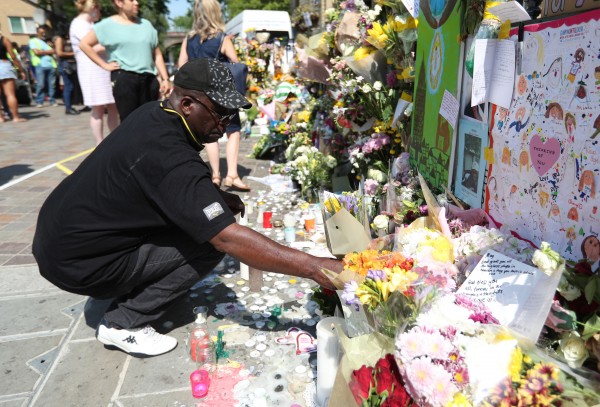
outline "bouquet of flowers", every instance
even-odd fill
[[[368,367],[364,365],[360,368],[353,371],[349,385],[350,389],[355,400],[358,405],[366,407],[376,406],[383,407],[406,407],[415,405],[405,389],[404,384],[393,355],[389,354],[378,360],[374,367]]]
[[[564,361],[572,368],[586,367],[600,373],[600,276],[592,271],[592,267],[587,258],[575,263],[567,263],[557,290],[557,294],[545,324],[550,330],[546,336],[545,341],[554,352],[554,356]],[[549,251],[549,247],[544,248]]]
[[[418,315],[436,294],[438,287],[435,280],[429,279],[430,274],[426,268],[414,267],[414,261],[396,252],[368,250],[360,254],[356,253],[345,258],[345,263],[350,263],[352,268],[357,268],[357,273],[364,276],[363,281],[351,280],[345,284],[342,298],[347,305],[353,305],[357,308],[362,304],[371,312],[375,329],[387,336],[394,337],[398,331],[402,331],[408,326],[415,321]],[[355,262],[355,256],[360,256]]]
[[[559,366],[548,361],[534,348],[527,347],[511,332],[497,325],[498,321],[482,303],[464,296],[448,295],[436,299],[428,311],[419,316],[416,327],[399,335],[396,344],[396,355],[402,376],[409,394],[419,405],[432,406],[469,406],[473,405],[496,406],[540,406],[561,405],[568,401],[578,405],[591,405],[598,400],[597,389],[589,388],[590,383],[579,377],[566,374]]]
[[[291,176],[299,182],[302,195],[307,202],[318,202],[318,189],[323,187],[330,183],[333,169],[337,163],[335,159],[331,156],[326,156],[315,147],[301,146],[296,149],[296,157],[293,161],[289,162]]]

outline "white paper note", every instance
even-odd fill
[[[474,64],[473,75],[472,91],[471,106],[476,106],[482,103],[487,102],[490,83],[493,68],[497,42],[496,40],[480,39],[475,40]]]
[[[531,19],[529,15],[522,5],[515,1],[508,1],[489,8],[488,11],[495,16],[502,20],[503,22],[508,20],[512,23],[516,23],[524,21],[528,21]]]
[[[482,39],[477,39],[475,44],[474,67],[471,106],[473,107],[485,102],[491,102],[505,108],[509,108],[512,98],[515,74],[515,42],[510,40]]]
[[[530,340],[536,342],[548,314],[556,288],[560,279],[561,272],[556,272],[550,277],[536,268],[514,260],[500,253],[490,250],[484,256],[457,292],[478,299],[489,308],[502,325],[509,327]]]
[[[420,2],[419,0],[401,0],[403,4],[414,19],[418,18],[419,14]]]
[[[508,40],[498,40],[496,48],[495,59],[491,79],[489,95],[489,102],[508,109],[510,105],[512,98],[515,79],[515,42]]]
[[[455,128],[459,113],[460,107],[458,100],[446,89],[445,89],[439,112],[448,122],[453,128]]]

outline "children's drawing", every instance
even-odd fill
[[[596,193],[596,183],[600,182],[600,79],[600,8],[561,19],[525,26],[523,32],[523,50],[520,73],[515,78],[515,91],[508,113],[493,105],[490,112],[491,121],[490,125],[491,143],[496,161],[488,166],[488,177],[495,180],[487,183],[485,208],[495,220],[539,246],[542,241],[552,242],[553,248],[570,260],[578,260],[587,255],[578,249],[585,241],[592,251],[600,229],[600,194]],[[518,30],[512,29],[511,37],[517,39]],[[520,209],[514,209],[517,202]]]

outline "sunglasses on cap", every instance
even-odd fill
[[[227,124],[231,122],[231,120],[239,113],[235,112],[228,114],[222,114],[215,111],[208,106],[200,100],[195,97],[190,95],[185,95],[188,97],[202,105],[209,113],[215,122],[219,124]]]

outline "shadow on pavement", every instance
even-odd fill
[[[0,185],[4,184],[19,176],[27,174],[33,172],[34,170],[30,165],[26,164],[17,164],[13,165],[10,165],[6,167],[0,168]]]

